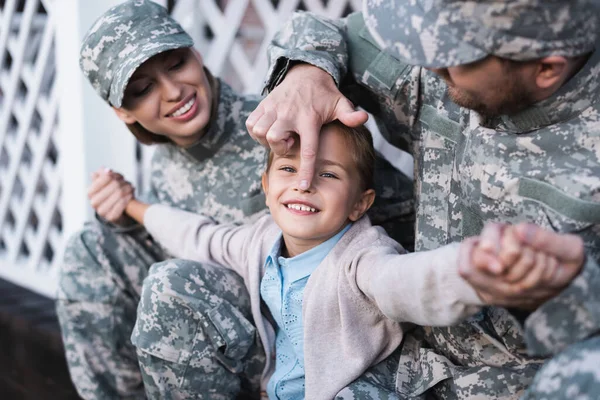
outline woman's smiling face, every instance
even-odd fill
[[[199,54],[190,48],[182,48],[161,53],[149,59],[136,70],[129,81],[124,96],[123,107],[115,110],[120,119],[128,124],[139,123],[150,132],[166,136],[179,146],[189,146],[201,138],[211,116],[212,96],[211,88],[203,68],[202,60]]]

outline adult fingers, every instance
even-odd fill
[[[499,254],[502,238],[504,228],[505,229],[506,225],[498,223],[487,223],[484,227],[480,235],[480,242],[479,244],[481,248],[488,251],[495,256]]]
[[[246,127],[248,131],[252,138],[253,138],[264,146],[267,146],[266,138],[261,136],[257,135],[254,128],[256,124],[262,117],[265,111],[262,101],[253,112],[251,112],[246,121]]]
[[[544,273],[542,278],[545,283],[547,287],[556,287],[555,282],[560,266],[558,261],[554,256],[545,255],[546,257]]]
[[[133,189],[131,185],[121,185],[118,189],[113,191],[97,208],[96,211],[100,216],[110,221],[114,221],[111,212],[112,210],[114,213],[114,208],[118,206],[120,202],[132,195]],[[117,216],[117,218],[121,216],[122,212]]]
[[[518,280],[517,286],[524,292],[537,288],[546,287],[546,283],[542,280],[546,267],[547,257],[544,253],[538,252],[534,252],[529,248],[525,248],[521,260],[518,262],[523,265],[522,269],[526,272],[523,275],[522,279]]]
[[[488,274],[481,271],[475,271],[477,272],[464,277],[465,279],[475,290],[484,303],[491,305],[506,307],[512,307],[531,310],[537,308],[553,294],[546,288],[538,289],[526,290],[517,284],[513,284],[506,282],[500,277]]]
[[[87,195],[90,200],[92,196],[104,188],[108,184],[112,181],[111,176],[106,173],[102,172],[97,172],[92,175],[92,182],[89,187]]]
[[[499,250],[498,258],[503,265],[507,267],[514,265],[518,260],[521,255],[522,251],[522,246],[520,241],[515,234],[513,226],[506,226],[503,232],[501,243],[500,252]]]
[[[271,126],[269,130],[266,135],[266,139],[269,146],[272,152],[278,155],[286,155],[293,145],[295,141],[294,136],[292,133],[291,126],[285,122],[281,120],[276,120]]]
[[[133,198],[133,189],[129,194],[121,197],[116,201],[111,209],[107,213],[105,218],[111,222],[115,222],[119,220],[123,215],[127,205]]]
[[[90,199],[97,193],[103,189],[106,186],[113,181],[121,181],[124,179],[122,175],[118,173],[114,172],[109,169],[102,169],[97,171],[92,174],[92,183],[91,183],[87,194]]]
[[[90,203],[92,207],[98,212],[98,208],[114,193],[118,193],[122,185],[126,184],[126,181],[113,179],[101,188],[90,197]]]
[[[299,179],[298,186],[300,190],[306,190],[311,186],[319,143],[319,136],[321,128],[321,124],[318,120],[307,119],[303,120],[299,126],[300,144],[300,154],[301,160],[298,178]]]
[[[495,275],[501,273],[502,269],[496,256],[492,255],[489,251],[485,250],[478,246],[473,250],[471,257],[471,264],[464,263],[462,271],[465,274],[473,273],[478,270],[480,271],[484,271],[490,274]],[[465,266],[469,266],[468,268],[472,269],[472,271]],[[459,268],[459,272],[461,271]]]
[[[267,134],[271,128],[273,124],[277,119],[277,114],[273,111],[264,111],[260,115],[252,125],[251,136],[261,143],[267,143],[268,141]],[[248,122],[247,120],[247,125],[249,125]]]
[[[530,275],[532,271],[536,265],[536,261],[539,261],[539,257],[537,257],[543,253],[535,253],[532,249],[528,247],[524,247],[521,251],[520,257],[509,266],[508,267],[505,274],[504,279],[506,282],[513,283],[523,280],[526,276]]]
[[[534,224],[524,223],[516,226],[516,231],[519,239],[536,250],[541,251],[547,254],[555,257],[562,262],[578,262],[583,263],[584,255],[584,245],[582,239],[578,236],[570,234],[565,234],[557,233],[548,229],[544,229]]]
[[[338,100],[334,110],[334,120],[337,119],[343,124],[350,127],[356,127],[364,124],[368,119],[368,114],[364,111],[360,110],[356,110],[352,102],[342,95]]]

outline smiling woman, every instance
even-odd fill
[[[101,16],[88,33],[81,48],[80,63],[84,74],[94,88],[142,143],[156,145],[151,165],[150,190],[143,198],[194,212],[205,212],[217,221],[241,223],[254,219],[265,210],[264,198],[259,191],[264,149],[247,136],[244,124],[248,114],[257,106],[256,97],[239,95],[204,68],[201,55],[192,48],[192,40],[164,8],[149,0],[131,0],[114,7]],[[57,308],[72,379],[82,398],[141,398],[146,396],[135,348],[130,339],[135,321],[142,283],[153,263],[169,259],[170,255],[140,226],[124,214],[125,207],[134,195],[133,186],[118,173],[103,169],[93,174],[88,196],[97,216],[97,220],[87,225],[68,242],[59,278],[59,294]],[[237,382],[246,382],[248,377],[240,375]],[[202,265],[194,264],[194,268],[202,269]]]
[[[187,146],[196,142],[203,136],[211,115],[213,96],[209,78],[203,67],[202,59],[199,53],[189,48],[183,48],[165,52],[154,56],[142,64],[133,74],[125,90],[122,107],[115,109],[117,116],[128,125],[136,125],[155,135],[163,135],[177,145]]]

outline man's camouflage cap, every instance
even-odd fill
[[[121,107],[125,89],[131,76],[140,65],[153,56],[169,50],[193,46],[193,40],[174,19],[172,19],[165,8],[149,0],[130,0],[111,8],[98,19],[87,33],[83,41],[80,53],[80,65],[83,72],[101,97],[115,107]]]
[[[526,61],[552,55],[559,55],[568,57],[581,55],[593,50],[598,37],[599,26],[600,0],[381,0],[363,0],[365,23],[380,46],[407,63],[427,67],[440,68],[470,63],[492,55],[518,61]]]

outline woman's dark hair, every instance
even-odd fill
[[[151,132],[146,129],[140,124],[137,122],[133,124],[126,124],[127,127],[140,143],[147,145],[165,143],[171,143],[170,139],[163,135],[159,135]]]

